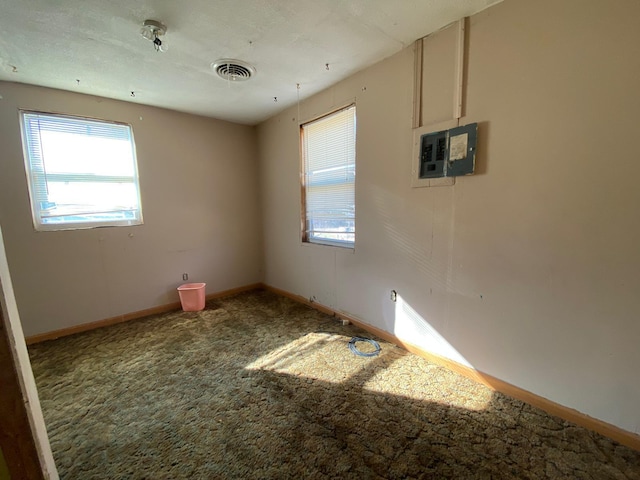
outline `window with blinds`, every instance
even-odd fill
[[[302,132],[301,136],[304,171],[303,180],[303,229],[303,241],[315,243],[353,248],[355,243],[355,186],[356,162],[355,149],[356,127],[356,106],[352,105],[301,126]]]
[[[142,224],[142,219],[135,147],[132,130],[129,125],[55,114],[20,111],[25,161],[35,230],[58,230]]]

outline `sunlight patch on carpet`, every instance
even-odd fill
[[[429,402],[435,402],[469,410],[481,411],[487,408],[493,397],[493,392],[488,388],[469,379],[454,376],[452,372],[434,364],[427,364],[414,355],[404,355],[398,359],[386,369],[378,369],[364,385],[364,388],[375,393],[386,393]]]
[[[335,383],[341,383],[347,380],[360,371],[366,364],[370,363],[372,358],[358,357],[351,353],[348,347],[348,343],[351,337],[321,332],[322,333],[310,333],[291,342],[284,346],[272,351],[249,364],[245,367],[250,370],[268,370],[295,376]]]
[[[408,354],[399,348],[385,342],[381,342],[381,353],[375,357],[360,357],[351,352],[347,346],[351,337],[321,332],[307,334],[257,359],[246,366],[247,370],[265,370],[307,379],[311,381],[320,381],[337,384],[344,384],[346,388],[356,387],[364,391],[404,397],[427,402],[437,402],[471,410],[481,410],[487,407],[492,397],[491,390],[471,380],[461,378],[456,374],[435,364],[431,364],[416,356]],[[362,343],[361,350],[373,349],[373,346]],[[434,384],[439,387],[434,389]]]

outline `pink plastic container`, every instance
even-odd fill
[[[204,309],[205,305],[205,289],[206,283],[189,283],[181,285],[177,288],[179,295],[183,311],[199,311]]]

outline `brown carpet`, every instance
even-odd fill
[[[606,479],[640,479],[640,453],[500,394],[383,341],[381,355],[368,358],[354,355],[347,346],[353,335],[368,336],[359,329],[274,294],[259,291],[210,302],[204,312],[173,312],[31,346],[30,354],[56,463],[62,479],[149,479],[426,478],[534,479],[553,478]],[[358,344],[363,352],[370,345]]]

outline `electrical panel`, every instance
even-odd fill
[[[423,179],[467,175],[474,174],[477,137],[477,123],[422,135],[420,139],[420,155],[419,178]]]

